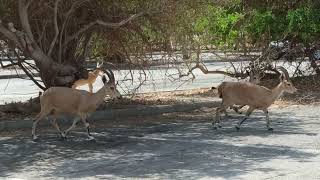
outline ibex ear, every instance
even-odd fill
[[[100,68],[103,64],[103,62],[100,64],[97,60],[96,68]]]
[[[102,80],[105,85],[107,81],[107,80],[104,74],[102,77]]]

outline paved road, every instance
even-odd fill
[[[192,81],[185,81],[191,77],[182,78],[182,79],[173,81],[173,79],[179,79],[179,72],[175,67],[165,68],[161,66],[148,70],[146,73],[146,82],[138,90],[139,93],[161,91],[186,90],[187,89],[204,88],[214,86],[216,86],[225,80],[231,80],[236,81],[236,79],[217,74],[203,74],[199,69],[193,70],[196,79]],[[40,90],[32,81],[20,79],[0,79],[0,104],[3,104],[11,102],[24,101],[28,100],[32,97],[37,97]],[[134,77],[134,82],[128,81],[119,81],[118,89],[122,94],[126,94],[128,91],[136,88],[144,78],[143,72],[138,70],[129,71],[127,70],[114,71],[116,80],[130,79],[131,75]],[[230,68],[230,64],[227,62],[218,62],[210,61],[206,63],[206,67],[210,70],[227,70],[234,71]],[[286,67],[291,75],[292,75],[295,69],[296,63],[291,64],[279,62],[275,65],[280,65]],[[97,91],[103,84],[99,77],[97,81],[95,82],[93,91]],[[248,62],[236,62],[233,64],[237,67],[242,67],[248,64]],[[10,71],[1,71],[0,75],[16,74],[14,70]],[[214,59],[214,56],[206,56],[204,60],[210,60]],[[87,85],[78,88],[85,90],[89,90]],[[308,66],[307,61],[301,65],[304,66]],[[187,72],[185,68],[183,72]]]
[[[203,121],[193,121],[165,123],[159,124],[151,123],[140,126],[119,126],[111,128],[95,128],[94,130],[97,142],[88,142],[82,129],[77,130],[65,141],[59,141],[54,131],[43,132],[39,142],[32,142],[28,134],[19,131],[15,136],[1,132],[0,145],[0,177],[29,179],[44,178],[54,178],[115,179],[130,178],[143,179],[256,179],[313,179],[320,178],[320,135],[319,106],[291,106],[283,108],[273,107],[271,111],[271,117],[273,121],[274,132],[265,131],[265,122],[262,113],[258,112],[254,113],[254,118],[247,121],[239,132],[235,131],[234,126],[239,117],[233,114],[231,119],[224,122],[223,128],[217,131],[212,129],[208,119]],[[182,116],[177,116],[177,120],[183,120]]]

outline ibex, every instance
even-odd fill
[[[249,75],[249,80],[248,82],[255,84],[259,84],[262,77],[261,73],[255,71],[251,71],[246,73]],[[247,105],[235,106],[237,105],[233,105],[229,107],[234,110],[237,113],[242,114],[242,112],[238,111],[245,106]],[[225,112],[224,112],[227,117],[228,115],[227,111],[226,110]],[[211,89],[214,90],[212,89],[216,89],[216,87],[212,87]],[[219,95],[222,92],[218,92]],[[219,88],[218,91],[220,90]]]
[[[74,84],[72,86],[73,89],[75,89],[79,86],[81,86],[87,84],[88,84],[90,94],[91,93],[93,92],[93,84],[98,76],[101,75],[99,74],[104,72],[100,69],[100,67],[102,64],[101,65],[97,64],[97,68],[93,71],[92,72],[88,72],[88,78],[86,79],[80,79],[74,82]]]
[[[287,71],[282,67],[276,67],[282,71],[280,78],[280,82],[275,88],[271,89],[251,83],[247,82],[224,82],[219,85],[218,89],[219,97],[222,98],[222,102],[221,106],[217,109],[215,122],[214,120],[212,124],[213,124],[215,128],[217,123],[220,128],[221,117],[220,116],[220,112],[225,112],[227,108],[236,105],[248,105],[249,107],[244,118],[237,123],[236,129],[239,130],[241,125],[250,115],[255,109],[259,109],[263,111],[266,115],[267,129],[270,130],[274,130],[270,126],[268,107],[273,104],[275,100],[281,96],[283,92],[293,93],[297,91],[297,90],[289,80],[289,75]]]
[[[61,131],[56,121],[57,116],[62,113],[67,113],[76,115],[80,116],[83,123],[87,130],[88,136],[91,141],[95,138],[90,134],[89,124],[86,119],[90,112],[94,112],[99,105],[104,102],[104,98],[108,95],[112,98],[122,98],[119,92],[116,88],[115,80],[113,72],[109,70],[105,72],[109,76],[109,81],[107,82],[106,78],[103,74],[102,80],[105,85],[95,93],[90,93],[86,91],[73,89],[65,87],[52,87],[46,90],[40,98],[41,111],[36,117],[36,119],[33,123],[32,132],[32,136],[35,141],[37,138],[36,133],[35,133],[38,122],[47,116],[51,114],[53,115],[52,125],[57,129],[60,134],[62,138],[66,138],[67,133],[75,127],[79,119],[75,119],[70,127],[64,132]]]

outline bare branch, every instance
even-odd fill
[[[179,76],[180,78],[186,76],[188,76],[193,73],[191,72],[196,69],[200,69],[204,74],[221,74],[226,75],[231,77],[235,77],[242,76],[242,75],[234,73],[232,73],[224,71],[216,70],[210,71],[203,65],[199,63],[196,64],[196,65],[189,69],[189,71],[185,74],[180,74]]]
[[[48,23],[47,19],[44,23],[44,25],[42,27],[41,33],[39,29],[39,32],[40,35],[37,42],[39,43],[40,47],[42,47],[42,40],[44,36],[46,31],[45,32]]]
[[[62,45],[63,37],[65,30],[65,28],[70,16],[74,10],[80,7],[81,5],[82,4],[91,0],[79,0],[75,2],[71,5],[71,6],[67,13],[66,12],[65,18],[60,31],[59,42],[58,60],[59,63],[61,63],[62,53]]]
[[[55,35],[50,45],[50,47],[47,55],[50,56],[51,56],[51,54],[57,40],[59,34],[59,30],[57,20],[58,5],[60,1],[61,0],[57,0],[55,1],[54,10],[54,23],[55,31]]]
[[[195,75],[191,72],[196,69],[200,69],[204,74],[222,74],[231,77],[240,77],[245,76],[241,73],[236,73],[238,72],[232,73],[224,71],[216,70],[212,71],[212,70],[210,71],[206,68],[204,64],[202,63],[200,58],[201,50],[200,46],[198,45],[196,53],[197,56],[196,61],[196,65],[191,68],[189,68],[188,72],[185,74],[179,73],[179,78],[186,76],[189,76],[190,74],[194,77],[191,79],[195,79]],[[216,54],[214,55],[216,55],[222,58],[222,57]]]
[[[228,59],[221,56],[217,53],[213,51],[210,51],[210,52],[219,58],[230,63],[236,73],[236,69],[233,63],[229,60]]]
[[[76,1],[72,4],[70,9],[69,10],[66,14],[66,19],[68,19],[68,18],[74,10],[80,7],[81,5],[82,4],[86,2],[89,2],[91,0],[80,0]]]
[[[143,12],[139,12],[141,13],[135,14],[133,15],[128,18],[123,20],[118,23],[111,23],[105,22],[101,20],[97,20],[96,23],[103,26],[110,28],[118,28],[122,26],[136,18],[141,16],[145,13]]]
[[[34,68],[32,69],[38,72],[40,72],[39,68],[35,65],[29,62],[25,61],[24,63],[26,64],[32,68]]]
[[[95,25],[100,25],[109,28],[118,28],[135,19],[136,18],[140,17],[140,16],[144,15],[144,12],[139,12],[141,13],[135,14],[133,15],[128,18],[123,20],[118,23],[115,23],[105,22],[101,20],[97,20],[86,25],[73,35],[70,37],[68,39],[65,43],[64,46],[77,37],[81,34],[88,30],[90,28]]]
[[[28,8],[33,1],[34,0],[31,0],[26,4],[26,8]]]
[[[24,62],[23,58],[22,60],[20,56],[16,51],[15,49],[14,52],[18,59],[18,65],[30,79],[31,80],[41,89],[43,90],[47,89],[41,85],[38,81],[34,79],[33,75],[28,72],[26,68],[22,65],[22,62]]]

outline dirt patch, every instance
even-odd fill
[[[181,91],[170,92],[148,93],[142,94],[138,94],[131,98],[127,97],[120,99],[114,100],[106,99],[106,102],[101,105],[97,110],[109,109],[111,108],[116,109],[127,108],[128,106],[145,105],[166,105],[175,104],[186,101],[185,97],[213,97],[217,95],[208,88],[204,88],[202,89],[197,89]],[[27,102],[8,103],[4,105],[0,105],[0,116],[8,116],[17,114],[24,115],[35,115],[40,111],[39,98],[29,99]]]

